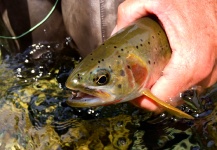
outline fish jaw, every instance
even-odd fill
[[[71,78],[73,79],[68,79],[70,80],[66,82],[66,87],[72,90],[73,91],[78,91],[76,94],[73,92],[72,96],[68,98],[69,99],[65,102],[72,107],[89,107],[105,105],[109,103],[109,104],[114,102],[115,97],[113,95],[106,92],[102,89],[97,89],[92,86],[89,86],[89,87],[84,84],[80,84],[76,78]]]
[[[93,96],[88,97],[74,98],[73,96],[69,98],[66,102],[69,106],[74,107],[86,107],[99,106],[103,104],[103,102],[100,98],[96,97],[91,97]]]
[[[82,93],[82,97],[74,97],[72,94],[71,98],[70,96],[66,102],[69,106],[74,107],[91,107],[102,106],[110,104],[117,103],[120,101],[118,100],[110,100],[94,96],[86,94],[87,93]],[[101,94],[101,96],[104,96],[108,94],[106,94]],[[98,95],[100,95],[99,93]]]
[[[105,92],[103,92],[99,90],[90,92],[85,91],[85,93],[81,92],[79,92],[79,96],[78,97],[73,95],[70,97],[69,98],[69,99],[65,102],[69,105],[73,107],[88,107],[99,106],[120,102],[113,99],[111,95]],[[87,94],[88,93],[90,94]]]

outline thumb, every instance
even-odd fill
[[[160,99],[169,103],[175,106],[180,103],[180,99],[178,98],[177,100],[177,98],[182,90],[183,91],[188,88],[192,85],[192,81],[191,78],[192,74],[189,72],[187,73],[186,71],[190,70],[191,66],[186,65],[184,61],[183,63],[183,58],[174,52],[169,62],[165,68],[163,72],[163,74],[156,82],[151,89],[152,94],[153,94]],[[153,111],[155,111],[159,109],[158,105],[150,99],[144,96],[142,96],[133,101],[133,103],[140,107]]]
[[[144,16],[146,16],[151,13],[149,7],[150,9],[151,3],[153,6],[153,2],[147,1],[145,2],[141,0],[125,0],[124,2],[119,5],[118,9],[117,20],[117,24],[111,34],[112,35],[121,29],[125,27],[136,20]]]

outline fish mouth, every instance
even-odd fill
[[[69,106],[74,107],[88,107],[99,106],[104,105],[110,101],[106,100],[109,96],[110,95],[106,93],[101,91],[96,91],[92,94],[86,93],[79,91],[72,91],[72,95],[70,96],[66,102]],[[102,97],[104,98],[99,98]]]

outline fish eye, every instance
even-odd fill
[[[106,85],[108,83],[110,78],[110,74],[108,70],[106,69],[96,69],[98,70],[94,71],[93,78],[93,82],[97,85],[101,86],[102,85]]]
[[[96,82],[98,85],[105,85],[108,81],[108,79],[106,75],[101,75]]]

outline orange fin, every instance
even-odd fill
[[[194,117],[182,111],[167,103],[159,99],[155,96],[152,94],[150,90],[147,89],[143,91],[143,94],[148,97],[152,99],[154,101],[159,105],[165,109],[165,111],[166,111],[177,117],[182,118],[190,119],[194,119]]]

